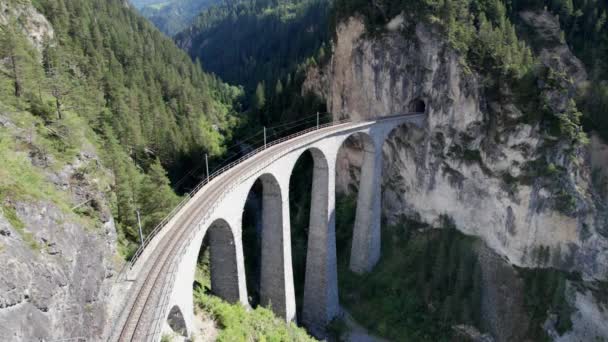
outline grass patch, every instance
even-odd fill
[[[194,290],[194,298],[197,308],[209,314],[220,328],[220,332],[217,338],[218,342],[247,341],[315,341],[302,329],[297,326],[292,322],[286,324],[283,319],[276,317],[272,311],[266,308],[258,307],[254,310],[249,311],[240,304],[229,304],[217,297],[209,295],[205,293],[205,286],[197,286]],[[209,284],[208,278],[209,272],[200,267],[197,271],[197,281],[202,284]]]
[[[46,183],[40,172],[38,172],[24,154],[25,153],[19,151],[12,140],[8,135],[5,130],[0,130],[0,158],[3,162],[0,165],[0,194],[5,198],[10,196],[13,199],[47,199],[56,198],[58,194],[53,188]]]
[[[249,311],[239,304],[229,304],[216,297],[204,294],[202,290],[197,290],[195,293],[195,301],[199,308],[210,314],[217,323],[221,330],[216,341],[295,341],[315,341],[302,329],[298,327],[292,322],[288,323],[277,317],[268,309],[259,307],[254,310]]]
[[[200,256],[196,274],[196,285],[194,289],[194,299],[196,307],[205,312],[214,319],[220,329],[217,341],[221,342],[244,341],[315,341],[307,333],[292,322],[286,323],[283,319],[276,317],[270,309],[258,307],[254,310],[248,310],[240,304],[230,304],[217,297],[207,294],[206,289],[210,288],[210,272],[209,255],[207,251]]]
[[[340,303],[348,309],[357,322],[374,334],[393,340],[404,341],[452,341],[455,337],[451,327],[456,324],[467,324],[479,326],[481,302],[480,278],[481,272],[473,247],[476,239],[463,235],[455,230],[449,219],[444,219],[445,229],[421,229],[426,225],[412,221],[405,221],[401,224],[389,227],[384,226],[382,233],[382,258],[371,273],[360,275],[352,273],[348,268],[354,211],[353,197],[337,199],[337,235]],[[337,321],[329,330],[340,330],[340,325]]]
[[[41,250],[41,247],[35,239],[33,234],[25,230],[25,226],[23,222],[19,218],[14,208],[7,205],[1,204],[0,209],[4,217],[6,218],[13,228],[21,237],[32,250],[39,251]]]

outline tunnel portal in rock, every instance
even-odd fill
[[[426,113],[426,105],[425,101],[419,98],[414,100],[413,100],[410,102],[409,111],[415,113]]]

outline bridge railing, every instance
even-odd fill
[[[177,277],[177,265],[180,263],[178,262],[172,264],[166,278],[163,283],[162,289],[158,306],[155,308],[154,319],[154,323],[147,336],[151,340],[161,332],[172,289],[172,285]],[[351,120],[342,120],[310,128],[276,140],[264,147],[260,147],[257,151],[253,151],[250,157],[280,143],[287,141],[317,130],[351,122]],[[199,227],[203,227],[207,225],[209,219],[212,213],[226,195],[238,184],[249,177],[249,174],[253,174],[267,166],[267,162],[255,168],[258,170],[253,170],[247,175],[240,177],[239,180],[227,188],[207,211],[202,218]],[[187,244],[193,241],[193,237],[197,234],[197,230],[192,230],[183,243]],[[183,258],[188,248],[179,248],[180,252],[176,260]],[[228,164],[224,172],[231,168]],[[242,162],[248,158],[244,156]],[[240,162],[233,163],[233,167]]]
[[[212,173],[209,177],[200,182],[193,190],[189,192],[171,212],[164,217],[146,237],[143,242],[128,262],[124,264],[115,281],[121,281],[126,274],[138,260],[146,248],[150,243],[158,234],[195,195],[206,185],[215,179],[236,166],[271,147],[286,141],[317,130],[350,122],[350,119],[346,119],[315,126],[307,129],[272,141],[252,151],[238,159],[226,165]]]
[[[179,261],[183,258],[188,248],[179,248],[180,252],[177,256],[177,261],[170,266],[167,276],[163,282],[162,289],[158,305],[155,308],[153,324],[147,337],[152,339],[160,334],[162,329],[168,308],[169,301],[177,275]],[[242,176],[235,182],[226,189],[203,216],[199,225],[199,230],[208,225],[212,213],[223,199],[235,186],[251,176],[251,174],[255,174],[266,167],[274,161],[269,160]],[[262,147],[252,152],[252,156],[270,147],[306,134],[316,130],[351,122],[351,120],[343,120],[322,125],[318,127],[313,127],[276,140],[266,146],[266,148]],[[385,121],[403,117],[405,114],[400,115],[388,116],[374,119],[375,122],[381,121]],[[186,245],[194,240],[194,236],[199,232],[196,230],[192,230],[187,238],[182,242]],[[415,115],[423,113],[409,113],[406,115]],[[248,158],[246,155],[241,162]],[[231,168],[228,164],[226,171]],[[241,163],[237,161],[235,165]],[[279,154],[284,152],[278,151]]]
[[[275,140],[250,152],[237,160],[226,165],[220,169],[214,172],[206,179],[201,182],[182,200],[178,206],[171,211],[155,228],[147,237],[134,256],[129,262],[125,264],[117,279],[121,279],[127,269],[131,269],[150,242],[185,205],[192,198],[206,185],[229,170],[267,149],[281,143],[318,130],[351,122],[353,120],[347,119],[312,127],[307,129]],[[155,323],[150,332],[151,336],[155,336],[161,328],[163,315],[165,314],[163,308],[168,300],[171,292],[171,287],[166,286],[167,283],[171,284],[176,275],[176,265],[171,265],[168,276],[162,287],[160,303],[155,309],[154,318]],[[420,113],[410,113],[404,114],[377,118],[370,120],[375,122],[389,120],[409,115],[422,114]],[[126,302],[121,311],[120,317],[127,306]],[[208,212],[202,220],[206,222]],[[113,329],[111,330],[109,338],[111,338]],[[182,250],[182,254],[186,251]]]
[[[286,141],[317,130],[354,121],[350,119],[344,119],[312,127],[292,134],[272,141],[252,151],[238,159],[230,163],[215,171],[200,183],[182,199],[178,205],[158,223],[155,227],[146,237],[143,242],[128,262],[124,264],[115,281],[120,281],[139,259],[145,249],[156,236],[195,195],[206,185],[229,170],[265,150],[271,147]],[[374,118],[377,120],[388,120],[407,115],[414,115],[423,113],[408,113],[404,114]]]

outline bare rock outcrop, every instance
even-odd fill
[[[0,206],[0,341],[50,341],[71,338],[83,338],[89,341],[102,340],[106,330],[111,327],[112,303],[109,299],[112,293],[115,275],[120,264],[116,249],[116,232],[106,192],[112,174],[102,166],[93,146],[84,146],[74,159],[67,163],[54,163],[52,155],[45,154],[37,145],[34,130],[21,128],[9,117],[0,112],[0,140],[11,139],[21,146],[20,151],[14,151],[15,159],[28,163],[30,168],[48,184],[50,188],[27,190],[32,193],[58,190],[51,195],[32,196],[15,193],[1,193]],[[20,175],[2,175],[16,177]]]
[[[325,96],[329,109],[336,117],[365,118],[411,112],[419,101],[424,102],[428,120],[425,129],[404,126],[394,131],[384,146],[383,211],[389,222],[395,222],[405,215],[434,225],[442,215],[449,215],[464,233],[480,237],[493,250],[517,266],[552,267],[581,272],[588,279],[608,279],[608,240],[604,231],[606,222],[602,215],[602,203],[597,201],[591,179],[588,150],[579,151],[573,164],[565,154],[557,152],[549,156],[554,164],[567,170],[567,177],[560,186],[568,191],[576,205],[570,212],[556,209],[553,189],[545,183],[532,179],[527,182],[512,181],[525,175],[530,162],[544,155],[542,134],[538,125],[522,123],[511,124],[524,116],[516,103],[507,101],[493,102],[486,97],[477,75],[464,67],[461,59],[434,27],[421,23],[414,24],[413,36],[394,28],[379,35],[367,35],[363,19],[353,17],[338,25],[331,63],[323,69],[312,71],[303,91],[312,91]],[[352,166],[361,163],[355,148],[346,148],[339,157],[338,167],[343,169],[336,183],[343,192],[356,183],[357,175]],[[550,257],[539,265],[538,252],[542,249],[549,249]],[[567,65],[582,65],[576,59]],[[563,59],[576,57],[563,53]]]

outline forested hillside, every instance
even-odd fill
[[[259,83],[263,83],[266,89],[274,89],[276,80],[293,71],[296,66],[315,54],[327,39],[329,35],[327,23],[329,8],[328,2],[324,0],[271,0],[249,1],[226,1],[203,12],[198,16],[193,26],[176,36],[177,43],[189,52],[193,59],[200,59],[206,70],[215,73],[228,83],[243,85],[248,92],[253,92]]]
[[[312,115],[317,111],[325,112],[325,106],[315,97],[301,94],[301,87],[308,67],[326,59],[328,55],[329,25],[330,4],[327,0],[238,0],[223,2],[204,11],[197,18],[193,26],[176,35],[175,39],[178,45],[188,52],[194,60],[199,60],[205,69],[216,74],[224,81],[234,85],[243,86],[246,94],[243,104],[248,123],[238,134],[247,135],[259,132],[263,126],[274,126],[282,122],[291,121]],[[293,129],[303,129],[303,125]]]
[[[85,140],[94,143],[102,153],[104,164],[112,169],[114,176],[111,194],[114,199],[113,213],[126,246],[139,239],[136,233],[136,209],[141,211],[145,232],[149,231],[179,200],[171,188],[165,170],[169,170],[176,179],[186,172],[182,163],[192,158],[200,159],[203,154],[219,155],[236,122],[232,105],[241,90],[223,83],[214,76],[207,74],[184,53],[143,18],[124,6],[123,0],[96,1],[92,0],[38,0],[33,4],[50,22],[54,32],[46,32],[40,40],[40,49],[35,49],[28,42],[25,12],[1,26],[1,57],[9,62],[2,63],[2,103],[6,110],[31,113],[36,119],[38,132],[52,141],[51,148],[65,160],[78,151]],[[18,187],[27,185],[4,181],[0,192],[4,195],[18,192]]]
[[[172,36],[190,26],[197,15],[204,9],[215,4],[222,0],[172,0],[168,1],[162,0],[149,0],[145,1],[139,0],[132,0],[131,2],[140,12],[144,16],[150,20],[160,30],[169,36]]]

